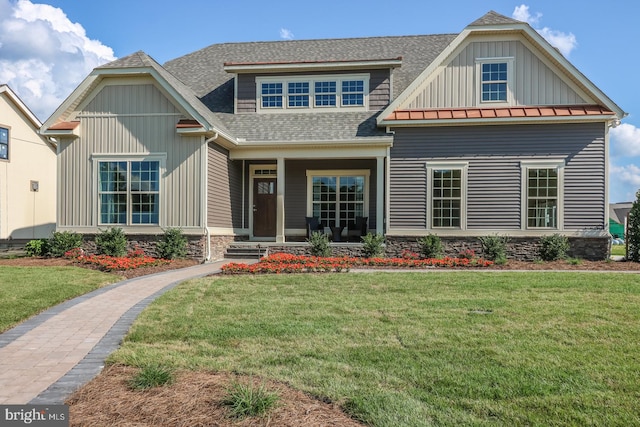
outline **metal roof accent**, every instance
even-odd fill
[[[442,120],[460,119],[503,118],[542,117],[606,116],[614,115],[615,113],[599,105],[576,105],[574,106],[529,106],[507,107],[481,108],[458,108],[436,109],[414,110],[399,110],[395,111],[386,117],[383,121]]]

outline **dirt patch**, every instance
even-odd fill
[[[115,365],[107,368],[97,377],[69,398],[66,403],[70,406],[70,426],[155,426],[243,426],[363,426],[343,412],[337,404],[324,402],[279,382],[263,381],[267,390],[279,396],[277,407],[263,418],[233,419],[223,402],[232,381],[248,384],[249,378],[223,373],[197,372],[179,372],[173,384],[144,391],[131,391],[126,382],[138,372],[136,368]],[[255,385],[264,384],[261,380],[253,378]]]
[[[506,265],[493,265],[488,269],[509,270],[562,270],[575,271],[579,270],[586,271],[631,271],[640,272],[640,263],[621,261],[592,261],[580,260],[575,263],[565,260],[542,262],[529,262],[509,260]]]

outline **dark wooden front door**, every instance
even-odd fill
[[[255,237],[275,237],[276,233],[276,179],[272,178],[254,178],[253,191],[254,204],[253,209],[253,233]]]

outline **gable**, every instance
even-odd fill
[[[106,79],[104,85],[97,89],[94,97],[89,97],[86,104],[80,106],[80,116],[95,115],[124,115],[144,113],[149,114],[167,114],[182,115],[178,108],[154,85],[151,79],[141,78],[139,79],[132,79],[128,82],[112,79]]]
[[[483,104],[480,100],[480,64],[487,60],[503,60],[511,66],[509,88],[511,93],[509,106],[568,105],[593,104],[598,103],[580,89],[567,75],[549,61],[535,52],[533,46],[524,40],[489,37],[475,37],[470,39],[454,52],[449,59],[424,81],[399,109],[464,108],[479,107]]]

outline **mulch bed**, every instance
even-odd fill
[[[126,382],[136,374],[137,368],[115,365],[108,367],[97,377],[70,397],[66,403],[70,406],[70,426],[85,426],[183,426],[187,427],[210,426],[340,426],[349,427],[362,425],[345,414],[337,404],[324,402],[281,383],[223,373],[185,371],[177,373],[177,377],[173,384],[141,391],[132,391]],[[279,396],[277,406],[264,417],[233,418],[223,401],[227,396],[227,391],[233,381],[247,384],[251,379],[257,387],[263,384],[268,391]]]

